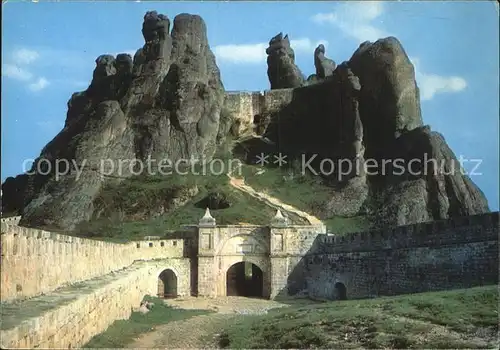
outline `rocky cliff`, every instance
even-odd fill
[[[154,11],[145,14],[142,29],[145,45],[135,53],[133,60],[128,54],[120,54],[116,57],[105,55],[97,57],[92,81],[87,90],[73,94],[68,103],[68,111],[64,129],[43,149],[30,172],[35,174],[10,178],[1,186],[5,194],[2,205],[4,211],[23,211],[21,225],[51,227],[55,229],[73,229],[76,223],[90,219],[93,211],[93,201],[107,182],[118,181],[131,175],[132,171],[139,171],[136,160],[156,159],[150,163],[153,169],[161,159],[168,159],[174,163],[180,159],[210,158],[214,154],[219,126],[219,119],[224,97],[224,90],[214,56],[208,44],[206,26],[202,18],[196,15],[182,14],[175,17],[171,32],[169,18]],[[59,164],[59,173],[66,173],[58,178],[56,172],[57,160],[70,160],[69,168]]]
[[[261,152],[286,153],[291,162],[299,163],[301,169],[322,176],[335,191],[331,199],[322,209],[322,217],[369,215],[377,225],[400,225],[464,215],[472,215],[490,211],[487,202],[482,192],[466,175],[462,174],[459,162],[444,140],[443,136],[423,124],[421,113],[419,92],[415,78],[414,68],[400,42],[392,36],[372,43],[364,42],[348,61],[334,67],[334,61],[324,58],[324,47],[318,47],[314,55],[318,74],[309,80],[310,84],[294,89],[289,104],[268,112],[266,127],[260,138],[245,141],[244,149],[253,149],[255,155]],[[321,69],[330,72],[320,74]]]
[[[399,225],[464,215],[472,215],[489,211],[486,199],[477,186],[461,172],[457,159],[442,136],[423,124],[414,68],[399,41],[391,37],[361,44],[349,60],[338,65],[332,60],[325,57],[325,47],[319,46],[312,55],[317,73],[306,81],[294,61],[294,55],[288,36],[280,34],[272,38],[267,49],[268,76],[272,90],[288,88],[285,94],[289,100],[259,116],[259,136],[239,142],[247,152],[256,154],[262,151],[287,153],[289,159],[309,164],[309,169],[320,174],[333,194],[322,210],[323,217],[367,215],[378,225]],[[106,184],[120,181],[140,169],[123,161],[152,159],[151,169],[155,169],[161,159],[177,160],[195,158],[210,159],[230,129],[231,116],[221,117],[225,94],[218,67],[207,40],[205,22],[197,15],[182,14],[175,17],[171,32],[169,18],[149,11],[144,18],[142,31],[145,43],[132,59],[129,55],[103,55],[97,58],[92,82],[86,91],[73,94],[70,100],[64,129],[43,149],[32,170],[38,174],[8,178],[2,186],[2,211],[22,213],[21,225],[38,226],[71,230],[80,222],[89,220],[96,213],[95,201]],[[57,178],[55,166],[60,159],[70,160],[69,165],[58,170],[68,174]],[[436,165],[425,165],[425,159],[432,159]],[[370,162],[377,164],[368,171],[366,166]],[[404,168],[403,172],[397,165],[399,161]]]

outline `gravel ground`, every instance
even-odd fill
[[[248,315],[265,314],[269,310],[275,308],[284,307],[288,305],[269,300],[239,297],[228,297],[206,298],[187,297],[182,298],[167,300],[165,302],[175,308],[190,309],[206,309],[216,311],[212,314],[197,316],[184,320],[171,322],[167,324],[156,327],[153,331],[143,335],[127,347],[130,348],[155,348],[170,349],[217,348],[214,340],[207,342],[207,339],[214,339],[223,328],[227,324],[235,317],[243,315]]]

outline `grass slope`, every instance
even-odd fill
[[[83,237],[104,239],[118,242],[139,239],[146,235],[164,236],[173,231],[179,230],[181,225],[197,224],[206,209],[196,205],[210,192],[216,191],[225,193],[232,204],[228,209],[211,210],[219,225],[243,223],[258,224],[268,223],[275,214],[274,209],[229,185],[227,176],[195,175],[181,175],[135,177],[127,179],[120,183],[106,187],[102,192],[97,202],[109,212],[122,215],[105,214],[102,218],[82,224],[77,228],[76,234]],[[145,215],[143,221],[133,217],[133,213],[153,211],[162,204],[163,200],[176,190],[191,188],[195,186],[198,188],[198,192],[193,198],[187,197],[186,203],[168,210],[163,214],[153,217]]]
[[[497,347],[498,319],[498,293],[497,286],[488,286],[455,291],[434,292],[366,300],[352,300],[326,303],[272,310],[266,316],[255,316],[242,319],[222,332],[219,341],[222,348],[414,348],[490,348]]]
[[[283,170],[275,167],[260,167],[248,165],[243,165],[240,175],[244,177],[246,182],[258,191],[264,191],[280,200],[301,210],[317,216],[324,221],[329,230],[338,234],[370,230],[371,222],[369,218],[365,216],[347,217],[322,217],[321,213],[326,204],[332,197],[333,189],[325,184],[321,177],[305,174],[304,176],[292,168]]]

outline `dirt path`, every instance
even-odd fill
[[[281,210],[283,212],[288,213],[292,213],[308,221],[311,225],[323,227],[325,230],[325,225],[321,220],[314,216],[300,210],[290,205],[283,203],[282,201],[263,192],[259,192],[244,182],[244,179],[240,179],[232,177],[228,174],[230,180],[230,184],[234,187],[246,193],[259,200],[264,202],[268,205]]]
[[[167,304],[184,309],[204,309],[216,311],[212,314],[196,316],[185,320],[175,321],[156,327],[152,332],[144,334],[133,343],[126,348],[166,348],[170,349],[217,348],[215,341],[215,336],[230,322],[236,317],[242,317],[242,315],[259,314],[266,313],[269,309],[287,306],[277,302],[268,300],[237,297],[201,298],[188,297],[188,298],[170,300],[166,301]]]

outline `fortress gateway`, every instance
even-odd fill
[[[498,212],[398,227],[393,229],[348,234],[341,236],[327,234],[321,225],[299,226],[289,224],[279,211],[267,226],[237,225],[218,226],[208,210],[196,226],[185,226],[185,231],[166,239],[154,237],[126,244],[117,244],[73,237],[17,226],[18,218],[2,219],[1,247],[2,251],[1,289],[2,305],[1,345],[5,348],[61,347],[66,348],[81,346],[116,320],[127,318],[146,294],[164,297],[194,295],[203,296],[244,295],[278,299],[290,296],[305,296],[330,299],[358,298],[458,288],[498,283]]]

